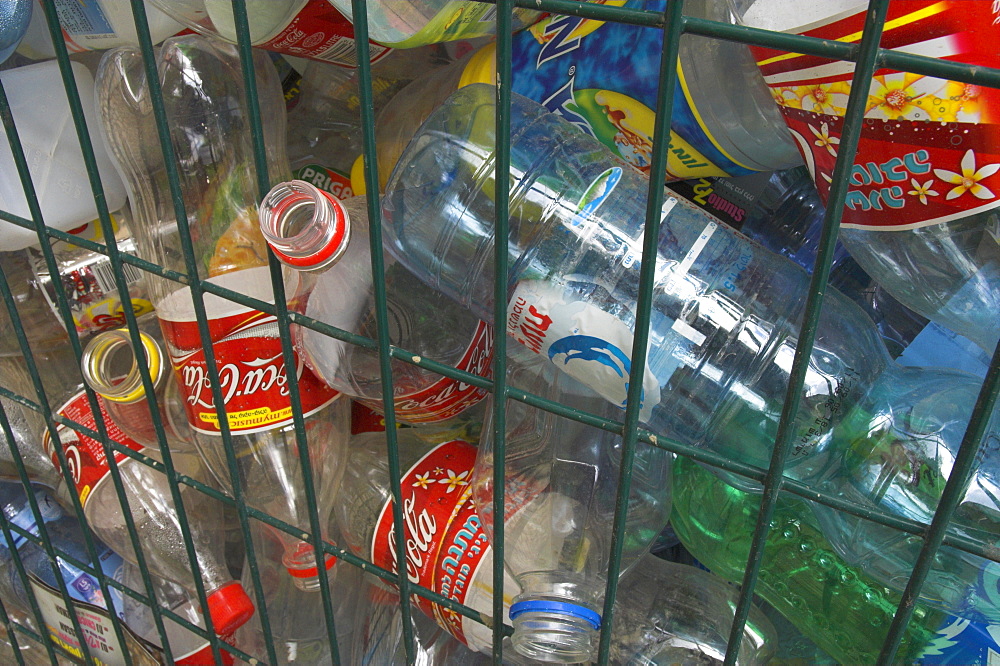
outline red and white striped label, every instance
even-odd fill
[[[294,56],[315,59],[347,67],[357,67],[357,61],[353,25],[349,20],[336,10],[328,0],[309,0],[284,29],[275,36],[257,46],[265,49]],[[375,62],[390,52],[388,48],[369,41],[368,50],[370,61]]]
[[[902,230],[938,224],[1000,207],[1000,90],[879,67],[868,84],[865,121],[850,177],[843,219],[844,227],[883,230]],[[828,198],[855,64],[761,47],[750,47],[825,202]],[[1000,67],[1000,4],[993,2],[970,2],[962,0],[894,0],[889,7],[881,44],[884,48],[987,67]],[[867,3],[859,3],[858,7],[788,31],[841,42],[856,43],[861,39]]]

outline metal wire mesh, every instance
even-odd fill
[[[185,272],[171,271],[119,250],[114,243],[90,242],[45,226],[4,89],[0,85],[0,112],[30,209],[30,220],[0,211],[1,219],[37,232],[48,270],[58,274],[48,239],[62,240],[109,257],[134,347],[141,348],[123,264],[190,286],[216,406],[224,404],[212,353],[203,297],[211,293],[278,317],[285,368],[294,376],[295,363],[289,333],[290,322],[379,352],[384,404],[391,404],[393,393],[392,358],[495,392],[493,424],[497,460],[504,457],[505,398],[518,401],[622,435],[623,451],[608,571],[619,572],[635,445],[642,441],[761,482],[764,490],[725,662],[734,663],[749,610],[775,505],[780,493],[789,493],[920,536],[924,544],[883,646],[879,661],[892,662],[935,554],[942,543],[987,558],[995,557],[993,546],[948,532],[947,526],[973,470],[976,452],[1000,389],[1000,353],[994,356],[933,523],[926,525],[820,494],[782,474],[827,282],[851,168],[865,110],[864,85],[853,85],[817,258],[771,461],[766,470],[730,460],[717,454],[654,436],[638,426],[640,381],[630,381],[628,408],[621,423],[578,411],[506,385],[505,336],[497,336],[492,382],[389,345],[384,279],[375,279],[377,339],[365,338],[288,311],[278,262],[270,257],[273,305],[216,286],[198,272],[160,91],[151,85],[152,99],[176,214],[184,242]],[[683,15],[682,1],[669,1],[664,13],[560,0],[498,0],[497,81],[511,81],[511,14],[515,7],[663,28],[662,56],[637,314],[631,368],[645,368],[655,262],[644,259],[655,256],[664,178],[679,41],[686,33],[856,62],[854,83],[867,81],[880,66],[999,88],[1000,72],[880,49],[879,42],[889,0],[872,0],[860,43],[835,42],[724,24]],[[222,407],[217,407],[233,492],[229,496],[179,473],[173,464],[148,371],[140,364],[143,385],[151,399],[161,462],[111,440],[100,421],[96,432],[55,413],[40,376],[6,276],[0,273],[0,290],[30,370],[35,395],[26,396],[0,386],[1,397],[44,415],[50,436],[58,442],[58,424],[102,441],[110,464],[112,481],[123,508],[128,505],[114,453],[166,475],[178,512],[204,618],[210,616],[179,489],[187,485],[235,509],[244,539],[253,592],[263,599],[259,567],[250,533],[251,519],[300,537],[302,530],[247,505],[245,488],[240,486],[229,428]],[[290,383],[295,435],[311,510],[308,541],[314,547],[399,586],[407,659],[415,660],[411,595],[416,594],[492,627],[495,664],[502,660],[502,640],[511,627],[407,580],[405,570],[394,574],[322,539],[305,427],[297,387]],[[39,528],[38,537],[5,520],[0,525],[8,542],[16,534],[41,546],[53,562],[59,556],[98,579],[106,600],[112,587],[151,607],[167,660],[172,659],[163,621],[171,620],[210,641],[217,661],[223,649],[244,660],[251,655],[158,605],[130,510],[122,510],[142,572],[142,590],[133,590],[101,573],[93,539],[87,535],[87,562],[54,548],[32,494],[27,494]],[[83,150],[104,238],[115,236],[54,4],[42,2]],[[260,197],[270,188],[251,58],[247,11],[243,0],[232,0],[249,107]],[[510,85],[497,86],[496,233],[501,239],[507,235],[508,177],[510,153]],[[378,192],[371,76],[365,48],[358,47],[366,183],[368,192]],[[397,543],[403,541],[399,461],[394,414],[386,413],[386,431]],[[50,659],[75,657],[63,646],[11,619],[0,599],[0,619],[12,645],[27,639],[43,644]],[[608,575],[598,662],[608,663],[618,575]],[[131,0],[148,80],[157,80],[155,60],[142,0]],[[379,197],[369,196],[372,275],[384,276]],[[496,244],[495,322],[501,325],[505,317],[507,260],[505,244]],[[495,533],[493,618],[502,618],[504,534],[500,523]],[[324,618],[335,664],[344,658],[337,645],[331,590],[320,576]],[[78,360],[83,352],[62,286],[55,280],[58,308]],[[19,456],[7,412],[0,403],[0,422],[26,489],[30,480]],[[364,0],[353,0],[357,44],[365,45],[368,32]],[[45,625],[16,550],[12,550],[15,567],[24,584],[38,628]],[[504,515],[504,465],[495,465],[494,515]],[[69,618],[86,662],[95,663],[75,615]],[[267,608],[257,604],[264,636],[272,636]],[[73,481],[60,446],[55,447],[70,488]],[[268,641],[267,661],[278,662],[272,640]],[[84,522],[83,507],[74,495],[76,517]],[[86,390],[91,409],[98,413],[95,393]],[[60,580],[60,592],[69,607],[68,591]],[[115,621],[117,637],[124,643],[121,626]]]

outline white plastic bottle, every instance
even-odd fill
[[[0,76],[25,155],[45,225],[67,231],[99,217],[57,61],[47,61],[0,72]],[[89,131],[108,209],[114,211],[125,205],[125,189],[111,162],[99,132],[94,101],[94,78],[84,65],[74,62],[71,66]],[[7,135],[4,131],[0,136],[0,171],[5,175],[0,181],[0,209],[26,219],[31,218],[26,197],[22,188]],[[21,249],[39,242],[36,232],[5,221],[0,221],[0,250],[8,251]]]

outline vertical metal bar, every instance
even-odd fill
[[[502,663],[502,643],[504,635],[504,616],[505,494],[507,381],[506,372],[506,345],[505,324],[508,294],[508,270],[509,202],[511,141],[512,35],[513,3],[508,0],[499,0],[497,9],[495,149],[495,182],[494,301],[493,325],[494,329],[493,386],[492,422],[494,449],[492,510],[493,514],[493,602],[492,651],[493,663],[498,666]]]
[[[664,13],[664,24],[654,132],[654,149],[650,169],[635,326],[626,409],[622,436],[623,444],[616,497],[616,503],[603,612],[598,658],[600,664],[608,664],[615,604],[625,534],[626,522],[642,397],[643,379],[646,363],[654,280],[656,273],[661,210],[663,202],[671,119],[677,78],[677,61],[683,25],[682,12],[683,0],[668,0]]]
[[[755,527],[741,592],[729,638],[725,664],[729,666],[736,662],[747,617],[752,604],[752,593],[758,577],[770,524],[781,487],[785,462],[794,433],[795,416],[798,410],[831,266],[853,160],[860,139],[867,98],[865,92],[877,65],[878,48],[889,0],[872,0],[865,21],[846,111],[839,152],[832,175],[832,182],[814,270],[810,282],[804,316],[800,331],[771,459],[765,480],[759,516]]]
[[[386,298],[379,183],[375,145],[375,125],[371,70],[368,47],[368,23],[365,0],[352,0],[352,12],[357,52],[362,130],[364,171],[369,219],[369,231],[377,339],[385,420],[391,495],[393,504],[393,537],[398,544],[405,543],[401,485],[401,471],[399,462],[392,372]],[[411,615],[410,587],[405,568],[397,563],[397,578],[401,604],[402,628],[407,662],[414,663],[416,655]]]
[[[309,518],[326,627],[333,663],[340,663],[331,593],[325,563],[323,528],[319,518],[318,505],[298,384],[290,380],[287,384],[292,408],[294,434],[303,476],[303,488],[309,508]],[[258,191],[258,196],[263,200],[270,188],[267,160],[267,152],[264,140],[245,0],[232,0],[241,65],[246,91]],[[291,378],[297,377],[297,365],[291,341],[288,313],[281,265],[269,250],[269,266],[286,375]],[[269,644],[274,641],[268,624],[265,635]],[[345,395],[338,400],[348,400]],[[283,178],[287,174],[277,174]],[[332,409],[329,405],[325,411]]]

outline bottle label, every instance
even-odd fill
[[[432,385],[417,392],[394,396],[396,414],[399,420],[411,423],[436,423],[452,418],[484,399],[489,391],[448,377],[443,377]],[[479,375],[489,375],[493,356],[494,342],[493,328],[484,322],[480,321],[470,343],[455,368]],[[381,403],[373,401],[372,406],[380,409]]]
[[[471,497],[470,479],[477,454],[476,446],[457,440],[436,446],[408,470],[401,480],[405,544],[400,548],[395,542],[393,527],[393,504],[391,500],[384,505],[376,525],[371,548],[371,557],[374,564],[396,572],[399,556],[403,557],[408,580],[463,604],[472,589],[480,567],[491,559],[486,557],[492,551]],[[460,641],[467,644],[464,617],[413,594],[413,603]]]
[[[305,181],[341,200],[345,200],[353,196],[350,177],[335,170],[316,164],[310,164],[297,169],[294,174],[294,178]]]
[[[560,369],[592,389],[619,407],[625,408],[631,362],[633,333],[627,325],[618,318],[593,305],[572,298],[564,288],[544,281],[526,280],[519,282],[508,304],[506,333],[535,353],[544,355]],[[652,410],[660,401],[660,385],[647,365],[644,372],[640,420],[648,420]]]
[[[48,523],[63,516],[63,512],[56,502],[46,493],[42,491],[35,491],[35,496],[42,522]],[[25,502],[24,506],[8,518],[9,523],[16,526],[33,535],[37,536],[39,532],[38,526],[29,503]],[[12,529],[13,548],[19,549],[29,540]]]
[[[326,0],[309,0],[284,29],[266,41],[256,46],[262,48],[293,56],[319,60],[347,67],[357,67],[357,61],[353,25]],[[369,41],[368,49],[370,61],[375,62],[389,53],[390,49]]]
[[[850,229],[903,230],[943,223],[996,208],[1000,203],[1000,123],[994,110],[1000,107],[1000,90],[881,68],[869,83],[864,125],[850,176],[842,225]],[[828,198],[854,69],[854,64],[760,47],[751,47],[760,69],[800,149],[825,204]],[[1000,67],[1000,53],[996,47],[1000,6],[990,2],[918,0],[890,3],[881,47],[986,67]],[[790,31],[853,44],[860,40],[867,7],[864,3],[852,10]]]
[[[597,139],[638,170],[648,174],[651,164],[662,29],[613,23],[571,16],[551,15],[514,36],[512,53],[513,91],[534,100]],[[750,173],[751,169],[739,163],[724,151],[708,130],[692,102],[682,70],[678,64],[678,90],[673,99],[666,180],[673,180],[709,176],[734,176]],[[605,0],[603,4],[662,11],[666,3],[629,0]]]
[[[925,647],[919,659],[919,663],[929,666],[994,666],[1000,662],[1000,626],[973,622],[967,619],[950,616],[937,631],[936,636]]]
[[[83,52],[93,49],[103,47],[88,44],[92,42],[99,43],[118,36],[103,11],[97,0],[63,0],[56,2],[56,9],[68,51],[73,52]]]
[[[446,2],[440,4],[442,8],[425,26],[412,36],[398,42],[391,42],[395,48],[410,48],[464,39],[472,39],[489,35],[495,32],[497,9],[495,5],[465,2]],[[533,10],[514,8],[513,13],[513,26],[527,25],[535,15]],[[383,15],[380,19],[391,25],[401,20],[395,16],[387,15],[382,9]],[[393,8],[389,10],[393,15],[399,8]],[[380,6],[373,3],[374,7]]]
[[[240,308],[235,314],[210,318],[208,322],[224,405],[230,429],[233,433],[248,434],[278,428],[291,423],[293,419],[287,376],[276,317],[256,310]],[[159,314],[167,348],[178,379],[190,425],[197,432],[210,435],[219,435],[221,431],[213,399],[207,364],[196,321],[166,319],[161,308]],[[303,415],[308,417],[332,402],[340,394],[316,378],[304,365],[301,358],[296,353],[296,374]]]
[[[81,503],[85,508],[88,500],[105,480],[111,471],[101,442],[87,435],[58,423],[56,430]],[[96,417],[90,408],[86,393],[81,391],[57,410],[58,414],[92,431],[97,431],[97,417],[102,420],[110,439],[136,452],[144,448],[124,433],[108,415],[102,397],[96,396],[101,413]],[[62,470],[48,430],[45,430],[42,442],[44,450],[58,470]],[[114,452],[115,462],[120,463],[127,457],[124,453]]]

